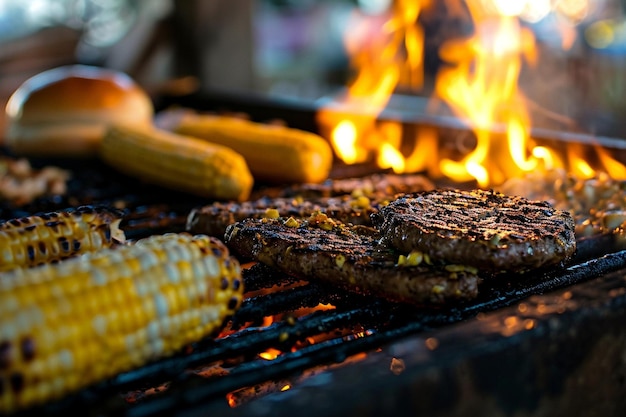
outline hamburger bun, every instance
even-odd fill
[[[153,103],[146,92],[126,74],[115,70],[85,65],[71,65],[59,67],[42,72],[28,79],[16,89],[7,102],[6,109],[7,128],[5,138],[6,147],[16,155],[43,157],[94,157],[108,124],[117,123],[149,125],[153,124],[154,110]]]

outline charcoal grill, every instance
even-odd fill
[[[456,305],[432,308],[401,305],[344,292],[320,283],[299,281],[256,264],[243,271],[248,296],[220,338],[203,340],[177,355],[123,374],[54,403],[23,413],[47,416],[74,412],[84,416],[126,416],[131,417],[229,415],[238,416],[391,415],[497,415],[624,415],[626,408],[626,331],[622,323],[626,313],[626,251],[617,239],[608,236],[580,239],[576,258],[565,268],[540,271],[525,276],[509,275],[484,283],[479,298]],[[84,204],[108,204],[126,208],[129,214],[122,226],[130,239],[153,233],[184,230],[188,210],[207,201],[139,183],[97,162],[61,161],[76,172],[65,198],[38,200],[22,208],[2,206],[1,217],[6,218]],[[248,113],[255,119],[269,119],[279,113],[289,124],[315,131],[314,115],[310,109],[245,101],[246,105],[220,96],[211,99],[194,97],[176,98],[178,104],[205,110],[225,110],[213,104]],[[271,361],[260,356],[271,350],[281,353]],[[172,104],[164,99],[162,107]],[[33,161],[35,165],[51,161]]]

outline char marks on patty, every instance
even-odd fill
[[[342,222],[358,225],[371,225],[371,219],[370,215],[378,210],[380,202],[367,199],[362,204],[359,199],[347,195],[335,197],[323,197],[307,200],[296,198],[284,198],[280,197],[274,198],[263,197],[256,200],[244,202],[217,202],[204,206],[192,209],[187,218],[186,229],[192,233],[200,233],[223,238],[227,225],[249,218],[262,218],[275,216],[305,218],[320,211]]]
[[[384,242],[402,252],[420,251],[429,255],[432,260],[474,266],[484,271],[495,272],[523,272],[531,269],[564,263],[574,254],[576,247],[574,231],[574,221],[570,213],[555,208],[545,201],[532,201],[519,196],[512,196],[489,190],[471,190],[439,189],[400,196],[372,215],[372,223],[380,230]]]
[[[305,218],[320,211],[333,218],[345,223],[360,225],[371,225],[371,214],[376,212],[381,206],[386,204],[398,194],[433,189],[434,185],[422,175],[375,174],[360,178],[332,179],[319,184],[297,184],[277,190],[263,189],[271,195],[261,195],[246,202],[217,202],[192,209],[187,218],[186,229],[192,233],[201,233],[222,238],[228,225],[248,218],[259,218],[275,216]]]
[[[228,226],[225,235],[225,241],[232,251],[243,258],[260,262],[269,265],[295,277],[308,280],[320,280],[357,293],[379,296],[390,300],[415,304],[440,304],[450,300],[469,299],[476,297],[480,279],[473,268],[464,268],[457,265],[452,268],[422,264],[412,266],[398,265],[398,252],[388,247],[379,245],[380,235],[373,227],[347,225],[331,219],[321,213],[306,219],[246,219]]]

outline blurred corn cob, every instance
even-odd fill
[[[184,114],[173,128],[177,133],[201,138],[211,143],[227,146],[243,156],[256,180],[273,183],[319,183],[327,179],[332,167],[334,155],[329,141],[314,133],[284,126],[259,123],[233,117],[196,114]]]
[[[174,354],[190,343],[215,334],[241,304],[243,290],[240,265],[221,241],[201,235],[170,234],[156,235],[128,244],[91,253],[59,263],[26,269],[18,269],[0,275],[0,414],[18,411],[59,398],[120,373],[139,367],[152,360]]]
[[[157,128],[115,125],[109,128],[100,145],[100,156],[108,164],[121,172],[147,182],[176,190],[192,193],[204,197],[225,200],[244,200],[248,198],[254,181],[244,158],[239,154],[228,147],[210,143],[196,138],[188,137]]]
[[[119,227],[122,217],[121,211],[103,207],[83,206],[78,208],[65,211],[53,212],[8,220],[0,224],[0,272],[21,267],[30,267],[45,263],[62,260],[83,253],[101,249],[125,240],[124,233]]]

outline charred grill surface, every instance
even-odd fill
[[[442,189],[402,196],[381,209],[373,218],[374,225],[380,230],[383,240],[400,251],[406,253],[416,250],[429,254],[431,259],[474,266],[480,269],[497,273],[503,271],[524,271],[566,262],[574,254],[576,247],[574,220],[568,212],[556,209],[547,202],[529,200],[519,196],[506,195],[495,191]]]

